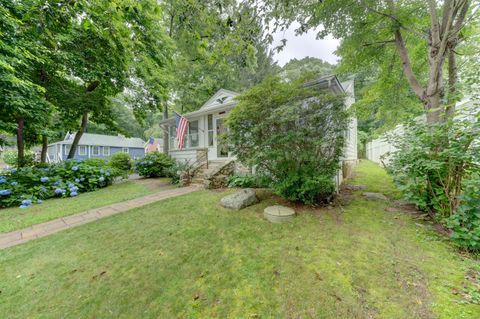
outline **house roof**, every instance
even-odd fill
[[[145,143],[146,142],[139,138],[129,138],[122,136],[118,136],[104,135],[98,134],[84,133],[80,139],[79,145],[85,145],[106,146],[119,147],[140,148],[144,148]],[[63,144],[72,144],[75,134],[67,135],[63,141],[56,142],[48,145]]]
[[[233,99],[240,94],[239,93],[224,89],[220,89],[206,102],[203,105],[199,110],[182,115],[187,118],[191,118],[197,116],[231,109],[236,105],[236,101]],[[315,80],[305,83],[305,87],[316,87],[320,89],[331,89],[334,94],[353,93],[353,80],[349,80],[341,84],[336,75],[327,75],[319,77]],[[169,118],[164,120],[160,121],[160,125],[173,122],[174,118]]]
[[[233,101],[234,97],[238,96],[240,94],[239,93],[232,91],[224,89],[220,89],[206,102],[202,105],[201,110],[205,110],[210,108],[214,108],[220,105],[226,104]]]
[[[211,113],[215,112],[219,112],[233,108],[236,104],[234,98],[239,95],[239,93],[232,91],[224,89],[220,89],[207,101],[205,102],[199,110],[184,114],[183,117],[189,118]],[[172,118],[168,118],[168,119],[160,121],[160,124],[169,123],[167,122],[172,122],[175,120]]]
[[[327,76],[322,76],[317,79],[305,83],[305,87],[317,87],[320,89],[326,89],[330,88],[335,94],[341,93],[345,93],[346,91],[336,76],[337,75],[325,75]]]

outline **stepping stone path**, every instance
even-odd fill
[[[270,206],[265,208],[264,211],[264,215],[270,222],[279,223],[285,222],[289,221],[293,219],[295,215],[295,211],[291,208],[279,205],[273,205],[275,206]]]
[[[344,187],[348,190],[356,191],[357,190],[363,190],[367,189],[367,186],[363,185],[347,185]]]
[[[68,216],[32,226],[27,228],[2,234],[0,234],[0,250],[27,242],[32,240],[50,235],[61,231],[67,229],[92,222],[100,219],[152,203],[165,199],[175,197],[193,192],[200,189],[194,186],[188,187],[178,188],[162,191],[157,193],[134,199],[94,209],[84,212]]]
[[[234,209],[235,210],[239,210],[246,207],[254,204],[258,202],[255,191],[252,189],[248,188],[227,196],[223,197],[220,202],[220,205],[226,208]]]
[[[366,199],[380,201],[388,201],[388,198],[384,195],[380,193],[366,192],[362,193],[362,194]]]

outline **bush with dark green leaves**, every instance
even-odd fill
[[[255,166],[259,172],[272,178],[271,186],[279,195],[291,200],[310,204],[330,200],[334,191],[334,177],[337,173],[344,145],[344,134],[348,124],[348,113],[345,109],[343,100],[345,96],[333,96],[328,92],[306,87],[304,79],[293,82],[286,82],[277,77],[271,77],[236,98],[239,104],[232,111],[227,119],[228,133],[224,138],[239,161],[249,167]]]
[[[266,188],[270,186],[271,182],[271,178],[266,176],[258,175],[253,175],[246,174],[242,175],[234,175],[228,178],[228,187],[252,188]]]
[[[169,173],[170,168],[175,165],[175,160],[168,155],[158,152],[152,152],[154,153],[149,153],[143,158],[136,161],[134,167],[135,171],[141,176],[146,177],[167,177]]]
[[[18,205],[22,208],[26,208],[32,204],[39,203],[46,199],[54,197],[74,197],[83,192],[93,191],[99,188],[110,185],[119,174],[118,170],[105,166],[93,166],[80,161],[69,160],[61,163],[42,168],[38,167],[25,167],[17,169],[13,169],[0,174],[0,207],[6,207]]]
[[[407,125],[404,134],[388,138],[396,148],[387,167],[389,173],[393,175],[394,182],[401,191],[405,199],[413,203],[419,208],[432,214],[437,221],[452,229],[452,239],[464,248],[478,251],[480,247],[480,206],[478,200],[480,180],[478,176],[480,169],[480,123],[478,114],[465,111],[457,116],[441,123],[427,124],[415,122]]]
[[[463,192],[458,198],[460,203],[455,214],[454,214],[447,219],[447,225],[452,231],[451,238],[461,247],[474,251],[480,251],[480,174],[476,172],[463,181]]]
[[[133,166],[132,160],[129,154],[127,153],[122,152],[118,152],[111,155],[110,160],[108,163],[109,166],[114,168],[117,169],[122,172],[126,175],[129,171],[130,172]]]

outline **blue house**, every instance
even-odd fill
[[[145,142],[139,138],[129,138],[122,136],[113,136],[97,134],[84,133],[80,139],[74,158],[75,159],[98,158],[107,158],[114,153],[121,152],[128,153],[133,159],[144,157],[145,153]],[[51,162],[59,162],[67,159],[75,134],[67,134],[63,141],[56,142],[48,145],[47,161]]]

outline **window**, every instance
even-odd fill
[[[92,146],[92,156],[99,156],[100,154],[100,147],[98,146]]]
[[[122,150],[123,153],[127,153],[128,155],[129,151],[129,148],[123,147]]]
[[[80,156],[81,155],[87,155],[87,146],[83,145],[80,145],[78,151]]]
[[[213,121],[213,115],[211,114],[209,115],[208,116],[208,146],[213,146],[214,138]]]
[[[108,146],[104,146],[103,149],[103,155],[105,156],[109,156],[110,154],[110,147]]]
[[[188,133],[188,147],[198,147],[199,145],[199,124],[198,120],[193,121],[189,122]]]
[[[67,155],[68,155],[71,147],[71,145],[64,145],[64,154]]]

